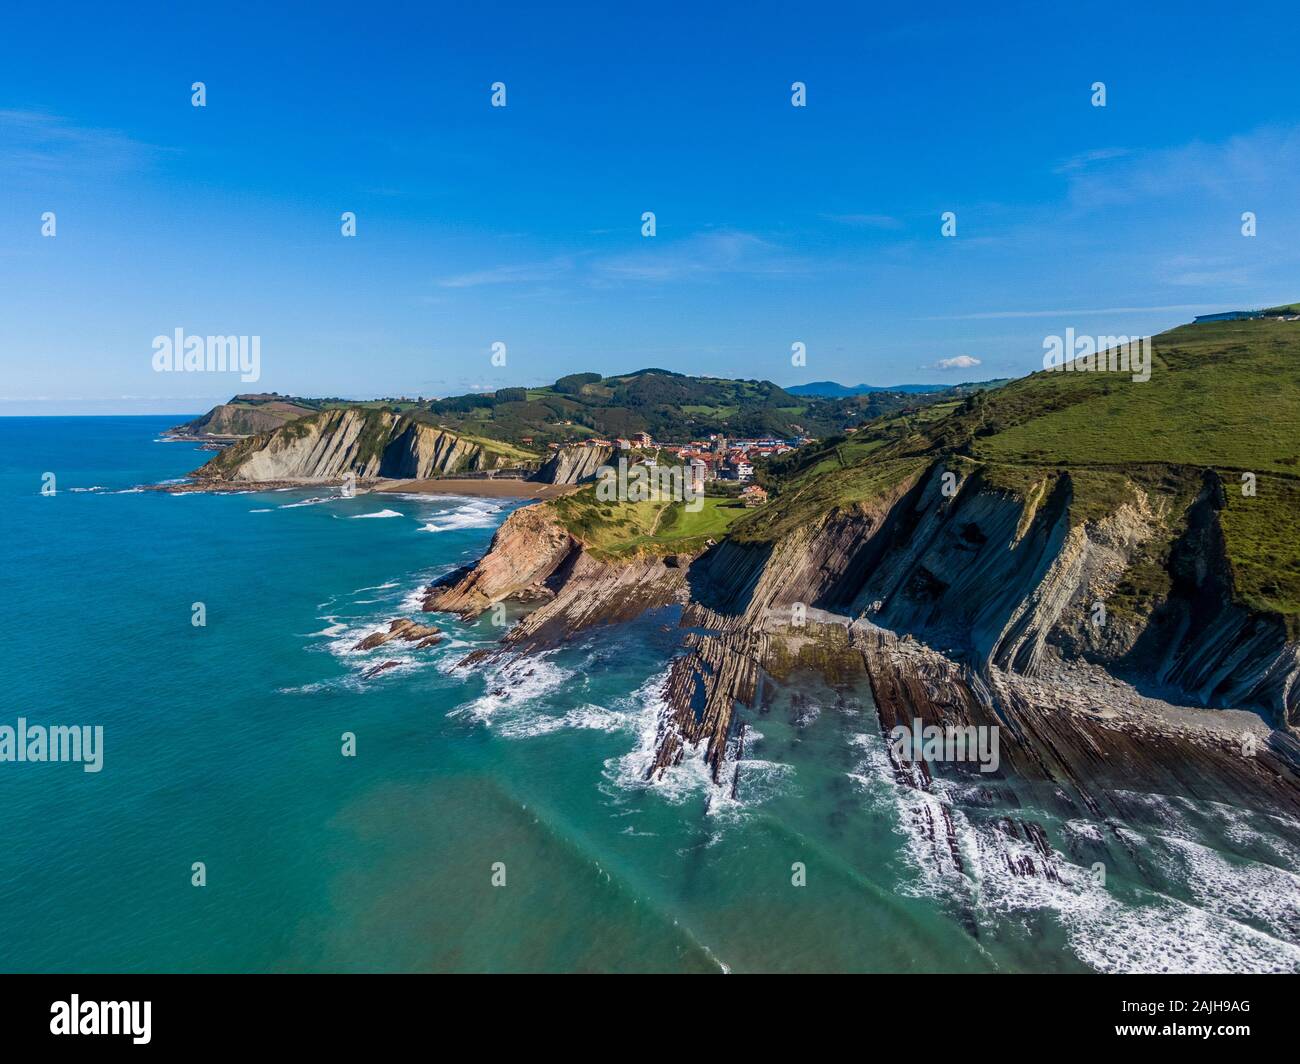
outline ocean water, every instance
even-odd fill
[[[0,723],[103,725],[103,771],[88,774],[75,764],[0,763],[0,969],[7,971],[1075,971],[1300,970],[1300,823],[1266,812],[1138,793],[1126,850],[1088,819],[1061,821],[1026,805],[1018,815],[1042,818],[1057,852],[1055,879],[1012,875],[997,855],[991,820],[954,808],[962,869],[919,842],[909,825],[948,796],[901,791],[891,780],[868,692],[837,694],[812,677],[751,722],[735,801],[712,788],[697,758],[654,786],[641,780],[655,730],[659,686],[677,642],[670,611],[588,637],[540,658],[458,669],[457,661],[500,634],[489,624],[418,615],[415,594],[427,580],[479,556],[514,503],[466,498],[334,497],[330,491],[173,496],[132,488],[182,476],[208,456],[193,445],[158,440],[175,418],[0,419],[0,509],[4,526]],[[351,646],[398,615],[434,621],[447,638],[421,652],[399,643],[361,654]],[[365,669],[392,658],[403,664],[369,680]],[[1088,870],[1097,859],[1108,863],[1104,888]],[[40,495],[43,473],[57,476],[57,494]],[[205,863],[206,886],[191,885],[193,862]],[[341,756],[347,732],[356,735],[356,757]],[[206,626],[191,624],[194,603],[204,603]]]

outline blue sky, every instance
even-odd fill
[[[1300,300],[1300,91],[1287,6],[1219,13],[1088,4],[1060,13],[1025,4],[988,8],[744,2],[731,4],[306,5],[139,5],[129,18],[98,5],[7,4],[0,58],[0,413],[189,411],[252,388],[319,395],[445,394],[653,366],[723,376],[881,384],[1019,375],[1040,366],[1044,335],[1153,333],[1208,310]],[[245,386],[235,375],[154,373],[151,340],[180,326],[189,333],[261,336],[261,381]],[[356,211],[358,236],[340,236],[341,212]],[[791,82],[807,83],[807,107],[790,106]],[[492,82],[506,83],[508,107],[490,107]],[[191,82],[207,84],[207,107],[190,106]],[[942,212],[957,213],[957,237],[940,236]],[[1257,212],[1258,236],[1242,237],[1240,215]],[[40,236],[43,211],[57,213],[57,237]],[[807,344],[807,367],[790,366],[792,342]],[[1107,107],[1091,106],[1092,82],[1106,82]],[[657,236],[640,236],[645,210],[657,213]],[[492,342],[507,343],[507,365],[490,364]]]

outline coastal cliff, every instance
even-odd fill
[[[1114,496],[1112,510],[1081,515],[1075,478],[1056,470],[1034,475],[1022,490],[1011,490],[984,471],[957,460],[907,472],[879,493],[766,541],[747,538],[743,520],[723,541],[694,552],[607,557],[569,530],[554,504],[529,507],[510,515],[481,561],[451,575],[427,593],[424,609],[475,616],[498,601],[539,604],[504,635],[498,653],[520,653],[555,646],[596,625],[629,620],[647,609],[680,605],[683,647],[664,681],[665,706],[649,776],[657,777],[697,749],[721,787],[742,745],[736,706],[758,707],[765,689],[798,668],[872,675],[867,633],[879,632],[962,670],[963,681],[1004,712],[1030,713],[1023,683],[1060,676],[1062,668],[1111,669],[1138,686],[1102,687],[1109,713],[1141,720],[1146,688],[1184,705],[1256,709],[1281,730],[1297,730],[1298,647],[1283,623],[1241,606],[1224,558],[1214,502],[1222,487],[1212,475],[1190,495],[1185,474],[1163,495],[1129,481]],[[1137,610],[1121,606],[1123,582],[1153,549],[1169,556],[1173,576],[1165,594]],[[1100,623],[1095,604],[1111,600],[1116,610]],[[1034,687],[1041,704],[1051,684]]]
[[[197,479],[247,482],[312,481],[336,480],[350,473],[360,479],[386,478],[411,479],[512,467],[535,459],[534,455],[495,441],[471,439],[381,408],[350,407],[325,410],[289,423],[273,431],[238,442],[209,461],[193,474]]]
[[[1050,771],[1040,742],[1026,740],[1025,763],[1050,780],[1097,770],[1111,756],[1158,785],[1178,772],[1178,758],[1214,765],[1224,779],[1241,774],[1223,760],[1252,727],[1290,768],[1276,773],[1293,787],[1300,729],[1300,492],[1293,426],[1300,423],[1300,323],[1278,321],[1187,326],[1154,338],[1150,380],[1120,381],[1099,372],[1041,372],[933,413],[892,415],[760,463],[771,501],[737,515],[719,495],[693,516],[663,504],[601,503],[590,487],[509,520],[485,557],[430,593],[425,608],[478,611],[509,598],[536,607],[504,634],[495,654],[521,653],[561,643],[582,631],[663,606],[680,607],[680,646],[660,687],[663,707],[648,776],[660,776],[688,756],[702,756],[715,783],[728,786],[728,764],[743,756],[745,721],[799,670],[811,670],[832,686],[868,677],[883,727],[889,724],[888,704],[920,706],[938,696],[937,676],[954,689],[953,720],[1001,722],[1020,741],[1036,727],[1061,756]],[[1263,409],[1255,399],[1266,382],[1273,400]],[[1148,757],[1156,733],[1174,737]]]
[[[540,468],[532,479],[555,484],[579,484],[595,478],[599,469],[610,463],[615,452],[613,447],[564,446],[558,449]]]
[[[314,407],[284,397],[260,395],[237,395],[230,402],[217,405],[200,417],[170,429],[168,435],[183,439],[212,440],[222,441],[272,432],[290,422],[316,412]]]

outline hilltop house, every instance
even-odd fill
[[[768,494],[766,490],[758,485],[751,484],[747,486],[741,491],[740,496],[746,507],[753,507],[761,505],[768,500]]]
[[[1232,311],[1206,315],[1196,316],[1193,323],[1195,324],[1224,321],[1252,320],[1264,317],[1264,311]]]

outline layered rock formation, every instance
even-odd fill
[[[271,432],[296,419],[314,413],[313,408],[285,400],[268,397],[237,396],[229,403],[219,404],[203,416],[169,430],[169,435],[189,439],[219,439],[238,438]]]
[[[613,447],[564,446],[560,448],[544,463],[532,479],[548,483],[563,484],[579,484],[595,478],[600,467],[610,464],[615,452]]]
[[[385,410],[357,407],[331,409],[293,422],[270,433],[239,442],[196,471],[196,478],[251,482],[315,481],[336,480],[350,473],[360,479],[382,478],[413,479],[506,467],[516,464],[518,459],[442,429]]]
[[[440,629],[435,626],[424,626],[404,617],[390,621],[389,629],[374,633],[357,642],[353,649],[358,650],[369,650],[396,640],[400,640],[410,643],[416,643],[416,649],[422,649],[433,646],[441,641]]]
[[[423,604],[423,610],[453,613],[467,619],[473,619],[499,601],[548,596],[553,593],[546,583],[577,548],[577,542],[554,517],[549,507],[542,505],[522,508],[511,514],[494,535],[488,553],[477,563],[452,572],[429,588]]]
[[[835,509],[769,543],[730,538],[697,556],[606,561],[593,558],[546,505],[519,510],[502,526],[485,558],[430,590],[424,608],[476,615],[497,601],[543,602],[505,635],[500,652],[526,651],[557,644],[591,626],[627,619],[651,607],[682,604],[683,653],[673,661],[664,689],[667,705],[650,774],[659,775],[692,751],[701,751],[717,784],[725,785],[740,743],[736,705],[756,705],[765,686],[800,661],[825,673],[865,668],[880,689],[877,705],[890,704],[884,659],[855,646],[869,629],[910,637],[961,674],[964,710],[953,719],[1021,727],[1014,721],[1039,719],[1052,701],[1050,685],[1036,687],[1038,704],[1023,694],[1032,678],[1053,675],[1064,660],[1110,666],[1143,687],[1185,704],[1258,709],[1280,729],[1300,724],[1300,650],[1280,619],[1250,611],[1235,601],[1215,506],[1218,480],[1209,474],[1192,504],[1179,513],[1130,481],[1109,512],[1078,520],[1071,474],[1058,471],[1019,493],[999,487],[967,466],[940,461],[872,499]],[[1141,615],[1117,614],[1099,625],[1096,606],[1110,599],[1145,548],[1169,541],[1171,587],[1153,610]],[[1128,688],[1109,692],[1121,722],[1093,739],[1105,746],[1123,745],[1123,723],[1142,696]],[[1074,706],[1048,730],[1092,728],[1093,717]],[[847,630],[852,645],[826,643],[827,630]],[[1033,744],[1011,760],[1044,756]],[[933,691],[934,683],[921,677],[918,689]],[[1042,743],[1064,741],[1053,731]]]

